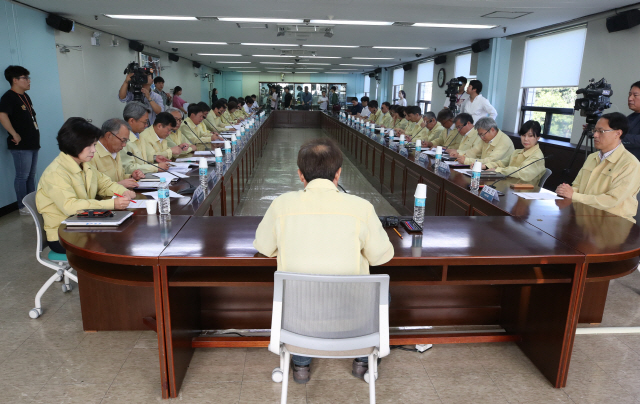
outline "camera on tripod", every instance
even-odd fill
[[[612,96],[611,84],[607,83],[605,78],[603,78],[599,81],[595,83],[595,79],[591,79],[588,85],[584,88],[576,90],[576,94],[584,94],[583,98],[578,99],[575,101],[574,110],[580,110],[580,116],[586,117],[587,124],[595,124],[604,110],[611,107],[610,97]]]
[[[459,91],[459,87],[465,83],[458,78],[452,78],[447,84],[447,88],[445,91],[445,93],[448,98],[450,102],[449,109],[456,113],[457,107],[456,102],[457,104],[457,96]]]
[[[133,94],[135,102],[136,101],[140,102],[144,99],[140,88],[148,83],[148,76],[153,74],[153,69],[146,67],[140,67],[138,63],[132,61],[127,67],[123,73],[127,75],[133,73],[129,84],[130,86],[130,90]]]

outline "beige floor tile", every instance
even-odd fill
[[[102,400],[109,387],[108,385],[97,385],[81,383],[70,385],[46,385],[35,398],[34,403],[41,404],[47,404],[51,403],[62,404],[99,404]]]
[[[11,385],[2,383],[0,386],[0,403],[30,403],[37,395],[44,385],[44,384]]]
[[[127,359],[129,352],[117,351],[76,350],[71,352],[64,362],[49,381],[50,384],[73,384],[82,383],[106,385],[110,385],[113,381]]]
[[[352,379],[342,380],[319,380],[317,381],[311,380],[306,384],[307,398],[307,404],[313,404],[336,403],[352,403],[359,402],[358,398],[368,394],[368,385],[363,380]]]
[[[470,349],[465,344],[446,344],[442,345],[437,345],[419,356],[426,371],[429,376],[439,376],[470,373],[486,373],[485,369]]]
[[[171,404],[172,402],[178,400],[162,400],[162,393],[159,384],[143,384],[129,385],[111,385],[101,403],[102,404],[139,404],[162,403]]]
[[[567,382],[567,386],[564,390],[567,395],[577,404],[590,404],[613,403],[620,404],[635,403],[638,397],[635,393],[630,393],[608,376],[603,374],[598,376],[591,377],[590,380],[577,380],[569,378]]]
[[[409,404],[420,404],[441,403],[440,399],[429,378],[427,377],[408,379],[386,379],[381,376],[375,383],[376,395],[376,402],[379,404],[387,403],[392,404],[398,403]],[[368,390],[358,396],[358,402],[368,402],[369,398]]]
[[[140,339],[135,343],[134,348],[147,349],[153,349],[153,348],[157,349],[158,347],[158,342],[157,338],[155,339]]]
[[[266,382],[257,382],[243,381],[240,399],[240,404],[279,404],[281,399],[282,383]],[[292,404],[306,404],[306,386],[293,382],[291,379],[289,382],[287,396],[287,403]]]
[[[619,339],[613,335],[577,335],[575,339],[574,346],[579,349],[591,359],[597,361],[611,361],[612,358],[621,359],[640,359],[640,355]]]
[[[501,403],[509,403],[498,387],[488,374],[469,374],[459,374],[444,376],[431,376],[430,379],[434,386],[438,395],[443,403],[490,403],[494,404]]]
[[[196,349],[194,354],[190,363],[190,367],[193,368],[201,366],[206,366],[223,365],[227,363],[245,363],[247,350],[242,348],[215,348],[213,349],[207,348]],[[277,355],[271,354],[275,358],[277,359]]]
[[[22,346],[30,350],[65,349],[76,349],[88,333],[81,331],[67,331],[63,330],[57,331],[53,331],[40,328],[33,333],[29,338],[25,340]]]
[[[312,380],[343,380],[354,377],[351,375],[353,359],[327,359],[313,358],[311,365],[311,374],[310,376]]]
[[[200,383],[223,382],[243,382],[244,366],[243,362],[234,362],[225,364],[210,366],[200,366],[192,368],[190,367],[185,377],[185,383]]]
[[[572,401],[563,390],[554,388],[548,380],[541,375],[518,373],[514,374],[500,373],[490,373],[491,377],[507,400],[511,403],[525,403],[529,404],[548,403],[571,404]]]
[[[155,349],[135,349],[130,352],[121,368],[141,367],[146,368],[154,368],[159,370],[160,363],[159,360],[159,352],[157,348]]]
[[[0,379],[4,384],[15,385],[43,384],[47,382],[55,372],[59,369],[70,352],[62,350],[51,350],[33,351],[17,349],[0,365]]]
[[[117,375],[113,381],[113,385],[123,385],[152,384],[156,384],[159,386],[161,382],[161,377],[158,367],[148,368],[130,367],[128,368],[122,368],[117,374]]]
[[[102,331],[104,332],[87,333],[87,336],[82,341],[78,348],[83,349],[108,350],[123,350],[127,351],[133,349],[137,342],[141,332],[139,331]]]

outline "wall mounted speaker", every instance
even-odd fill
[[[374,78],[375,77],[375,73],[369,73],[369,75],[367,75],[371,78]]]
[[[622,12],[614,16],[607,18],[606,22],[606,26],[609,33],[616,32],[629,29],[634,27],[640,24],[640,10],[635,9],[624,12]]]
[[[488,49],[490,45],[490,41],[487,39],[485,39],[472,44],[472,51],[475,53],[479,53]]]
[[[169,61],[178,62],[179,58],[179,56],[173,53],[169,53],[168,56]]]
[[[435,65],[438,65],[446,63],[447,59],[446,55],[440,55],[442,56],[435,57],[434,61]]]
[[[200,68],[201,66],[202,65],[198,62],[194,61],[192,65],[193,65],[194,68]]]
[[[142,52],[144,48],[144,45],[139,42],[135,41],[129,41],[129,48],[137,52]]]
[[[378,74],[382,72],[382,68],[376,68],[374,72],[374,73]]]
[[[410,71],[412,68],[412,64],[406,64],[404,65],[403,66],[403,70],[406,71]]]
[[[49,14],[46,19],[46,23],[51,27],[57,30],[68,33],[72,30],[74,25],[73,21],[59,16],[54,14]]]

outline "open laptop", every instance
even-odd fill
[[[92,218],[88,219],[84,218],[79,218],[75,215],[71,216],[63,221],[61,222],[68,226],[72,226],[111,227],[116,227],[120,225],[127,219],[133,215],[133,211],[112,211],[114,215],[112,217],[102,218]]]

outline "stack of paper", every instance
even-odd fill
[[[514,192],[515,195],[524,199],[533,200],[558,200],[563,198],[559,196],[555,193],[547,190],[543,190],[540,192]]]
[[[164,178],[169,181],[176,179],[176,176],[180,178],[186,178],[190,177],[181,173],[175,173],[159,172],[157,173],[150,174],[152,175],[159,178]]]
[[[187,197],[189,196],[182,195],[175,192],[171,190],[169,190],[170,195],[170,198],[180,198]],[[143,195],[151,196],[153,198],[157,200],[158,199],[157,194],[157,192],[145,192],[147,193],[143,193]]]

